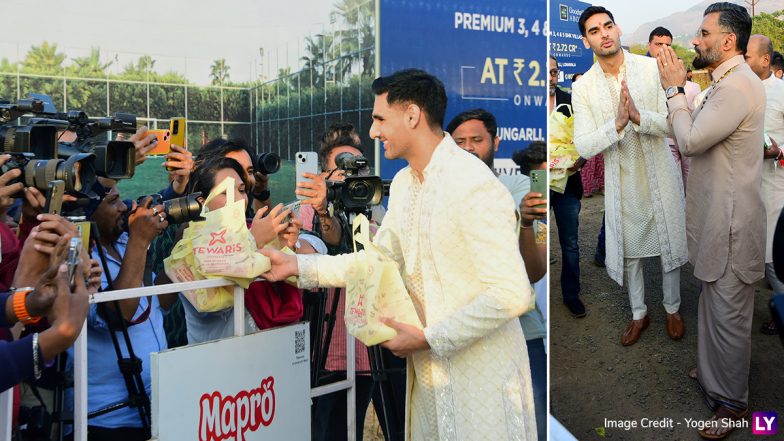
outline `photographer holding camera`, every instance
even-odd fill
[[[117,302],[119,310],[111,302],[91,305],[87,319],[88,331],[88,411],[92,413],[128,401],[131,405],[89,418],[88,440],[145,440],[149,438],[149,422],[141,419],[138,407],[148,403],[151,390],[150,365],[150,353],[168,349],[163,326],[163,316],[173,301],[174,294],[141,298],[125,299]],[[109,273],[104,275],[101,285],[104,290],[130,289],[152,284],[153,275],[144,271],[148,246],[168,225],[162,205],[151,206],[151,198],[145,198],[141,204],[133,203],[128,218],[128,232],[124,232],[124,218],[128,209],[121,199],[115,181],[99,178],[93,189],[101,201],[94,201],[86,210],[88,217],[97,226],[98,242],[91,255],[96,259],[105,258],[105,265]],[[144,387],[140,397],[129,396],[127,373],[120,372],[112,332],[120,342],[119,346],[123,357],[128,357],[129,349],[122,342],[121,321],[124,321],[136,357]]]
[[[235,200],[246,200],[246,208],[250,203],[250,196],[254,195],[254,202],[259,209],[245,211],[251,217],[246,219],[250,231],[260,248],[276,241],[281,247],[286,246],[300,253],[315,253],[317,248],[326,251],[326,246],[317,237],[299,234],[301,225],[290,217],[290,211],[284,210],[282,203],[268,211],[269,196],[266,174],[276,172],[279,159],[273,158],[272,165],[263,161],[266,155],[258,155],[257,159],[245,142],[238,139],[228,140],[217,138],[202,146],[189,182],[187,193],[197,205],[187,211],[198,215],[205,200],[215,186],[228,175],[235,179]],[[265,281],[258,281],[250,284],[246,292],[246,322],[250,332],[299,320],[301,316],[302,304],[300,291],[284,284],[271,284]],[[233,335],[233,307],[213,312],[201,312],[195,309],[185,297],[181,296],[166,319],[167,336],[171,345],[180,345],[208,341]],[[173,225],[153,244],[152,268],[162,276],[158,279],[169,281],[163,270],[163,260],[170,255],[173,248],[180,239],[187,224]],[[225,199],[218,197],[206,207],[213,211],[223,207]],[[200,221],[200,216],[188,217],[188,221]],[[264,308],[270,302],[275,303],[276,307]]]
[[[82,277],[75,277],[73,287],[70,286],[68,267],[65,263],[67,255],[67,245],[73,236],[65,235],[59,237],[49,257],[49,266],[46,272],[39,275],[36,287],[31,290],[23,290],[12,293],[0,293],[0,304],[5,308],[0,317],[0,327],[7,328],[19,321],[25,324],[37,323],[45,316],[51,324],[48,328],[40,333],[34,333],[12,343],[0,342],[0,363],[7,367],[0,372],[0,391],[4,391],[27,378],[39,379],[45,365],[73,344],[80,332],[88,310],[88,295],[95,292],[96,285],[91,288],[87,279],[91,274],[83,259],[75,265],[75,274],[82,274]],[[28,247],[27,258],[23,257],[21,267],[26,266],[32,253],[43,254]],[[35,244],[40,247],[45,245]]]
[[[303,173],[304,177],[312,179],[312,182],[300,182],[295,194],[308,198],[302,201],[299,217],[305,229],[320,232],[322,238],[330,248],[330,254],[346,252],[351,248],[351,238],[343,235],[343,230],[348,230],[346,219],[341,219],[342,214],[331,207],[328,200],[327,181],[343,181],[346,176],[346,170],[340,168],[336,162],[336,158],[343,157],[347,154],[352,157],[364,157],[359,136],[352,125],[347,123],[333,124],[322,136],[319,151],[319,163],[322,173],[318,175]],[[385,214],[385,208],[381,205],[374,205],[372,209],[371,222],[374,226],[373,231],[380,225]],[[359,170],[359,175],[370,171],[369,170]]]
[[[360,137],[351,124],[337,123],[331,125],[321,138],[318,154],[322,174],[314,175],[304,172],[303,177],[311,178],[313,182],[300,182],[296,193],[307,198],[302,201],[299,217],[305,229],[319,234],[328,246],[329,254],[334,255],[345,253],[353,249],[348,216],[329,201],[327,181],[341,182],[355,170],[345,170],[345,159],[364,157]],[[345,390],[315,398],[313,410],[313,426],[312,431],[314,440],[331,440],[346,439]],[[378,415],[383,415],[382,402],[370,373],[371,369],[368,348],[357,339],[355,343],[356,395],[356,421],[363,421],[372,397]],[[345,311],[345,299],[341,298],[338,304],[333,331],[326,354],[326,377],[345,377],[346,365],[346,327],[343,318]],[[386,212],[382,205],[374,205],[371,209],[371,235],[377,230]],[[393,375],[399,401],[392,404],[401,406],[397,414],[403,415],[403,399],[405,392],[405,376]],[[391,354],[386,354],[386,363],[402,369],[406,365]],[[329,288],[326,304],[331,305],[338,290]],[[358,423],[356,437],[358,441],[362,440],[362,427]],[[384,434],[388,433],[384,418],[379,418]],[[366,174],[370,169],[356,170],[359,175]]]

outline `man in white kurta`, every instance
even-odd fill
[[[580,20],[584,45],[592,49],[598,60],[586,74],[573,86],[572,99],[575,121],[575,146],[582,157],[590,158],[604,151],[605,169],[605,188],[607,271],[611,278],[622,285],[626,275],[633,318],[621,336],[621,343],[626,346],[635,343],[649,324],[644,297],[644,283],[641,258],[661,257],[663,305],[667,313],[667,333],[673,339],[680,339],[684,332],[683,322],[678,312],[680,304],[680,267],[687,261],[683,185],[665,139],[668,132],[665,98],[658,81],[656,60],[624,52],[620,47],[620,32],[609,11],[599,7],[586,8]]]
[[[408,357],[406,432],[408,440],[535,440],[537,435],[530,375],[525,341],[517,316],[534,308],[534,296],[517,246],[515,208],[511,195],[482,161],[462,149],[441,129],[446,98],[441,82],[422,71],[408,70],[377,79],[372,86],[376,96],[370,135],[382,141],[387,159],[404,158],[410,165],[397,173],[390,188],[389,211],[372,242],[397,263],[424,329],[389,320],[384,322],[397,331],[397,336],[382,345],[397,355]],[[275,281],[298,273],[300,287],[346,286],[346,269],[354,254],[303,258],[265,250],[273,267],[264,277]],[[406,88],[399,86],[409,81],[432,84],[427,97],[406,96]]]
[[[776,145],[784,146],[784,82],[773,75],[770,64],[773,51],[771,40],[763,35],[751,35],[745,57],[747,63],[765,86],[766,100],[764,127],[765,133],[777,144],[770,147],[765,153],[762,170],[761,196],[765,206],[767,223],[765,268],[767,280],[771,285],[775,294],[784,294],[784,283],[777,278],[773,266],[772,251],[774,234],[777,221],[784,205],[784,166],[780,161],[781,150]],[[769,330],[771,326],[775,326],[775,322],[771,321],[763,325],[763,331]]]

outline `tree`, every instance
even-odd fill
[[[45,41],[40,46],[32,46],[22,62],[22,71],[25,72],[43,74],[54,74],[61,75],[63,72],[63,63],[66,59],[66,54],[57,51],[57,44],[50,44]]]
[[[78,57],[73,59],[73,64],[70,69],[70,73],[80,77],[101,78],[106,76],[106,70],[113,64],[113,60],[106,63],[101,62],[100,49],[96,47],[92,47],[89,55],[84,57]]]
[[[301,73],[292,73],[292,67],[286,67],[284,68],[280,68],[277,75],[277,79],[280,83],[280,88],[290,91],[296,91],[298,83],[298,78]]]
[[[782,19],[784,16],[784,10],[770,13],[760,13],[753,18],[752,34],[763,34],[770,38],[773,45],[774,50],[781,52],[784,50],[784,22]]]
[[[229,73],[230,67],[226,63],[225,58],[215,59],[210,68],[211,72],[210,71],[211,85],[222,85],[226,83],[229,79]]]
[[[305,45],[306,55],[300,58],[304,65],[302,71],[302,82],[307,85],[312,85],[315,87],[322,87],[325,83],[325,78],[329,80],[334,80],[334,67],[326,63],[329,61],[329,56],[332,52],[332,46],[334,41],[334,37],[330,35],[319,34],[314,37],[310,36],[305,38]]]
[[[335,33],[339,36],[340,54],[349,54],[351,58],[350,62],[358,65],[363,75],[372,75],[374,68],[375,23],[373,2],[368,0],[341,0],[334,5],[334,13],[341,18],[345,28]],[[344,73],[346,69],[341,67],[340,71]]]
[[[682,46],[678,44],[673,44],[672,47],[675,51],[678,57],[683,60],[684,64],[687,68],[691,67],[692,62],[696,55],[695,51],[691,48],[687,48]],[[630,47],[630,52],[640,55],[645,55],[648,50],[647,44],[638,44]]]
[[[142,81],[148,80],[154,76],[153,69],[156,61],[150,55],[142,55],[136,63],[131,63],[125,66],[124,70],[118,79],[124,79]]]

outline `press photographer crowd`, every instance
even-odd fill
[[[545,322],[531,285],[546,298],[546,145],[537,141],[514,156],[523,174],[497,176],[492,165],[499,143],[495,116],[481,109],[465,111],[443,126],[447,101],[443,83],[422,70],[404,70],[375,80],[372,138],[382,141],[385,157],[409,162],[390,184],[372,175],[358,134],[350,124],[339,122],[328,127],[315,151],[295,154],[297,201],[272,206],[268,179],[280,168],[280,158],[239,139],[215,139],[195,149],[184,146],[186,120],[174,117],[168,130],[150,131],[128,113],[94,119],[79,110],[58,113],[48,96],[38,95],[0,105],[2,153],[0,157],[0,232],[1,236],[0,293],[6,311],[0,320],[0,390],[15,389],[15,440],[72,439],[74,344],[83,326],[87,327],[88,440],[146,440],[151,436],[151,352],[234,336],[233,287],[216,288],[90,304],[88,298],[110,291],[220,277],[233,280],[245,289],[245,326],[248,333],[305,320],[311,321],[312,386],[346,376],[346,332],[356,335],[356,438],[360,440],[366,412],[372,400],[386,439],[505,439],[512,432],[526,439],[546,439],[546,384]],[[346,440],[346,391],[315,398],[312,407],[312,440]],[[169,185],[155,194],[128,201],[118,190],[118,180],[135,179],[135,167],[154,155],[165,156],[161,173],[168,173]],[[376,312],[373,299],[380,305],[399,305]],[[486,383],[478,390],[472,382],[479,377]],[[389,195],[388,211],[380,204]]]

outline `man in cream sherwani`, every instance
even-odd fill
[[[627,346],[635,343],[649,323],[644,297],[644,283],[641,259],[645,257],[661,257],[663,304],[667,314],[667,333],[673,339],[681,338],[685,330],[679,313],[680,299],[680,267],[687,261],[683,188],[682,181],[665,139],[668,133],[667,114],[664,94],[660,87],[656,60],[624,52],[620,46],[620,31],[611,13],[602,7],[592,6],[583,11],[578,23],[585,47],[592,49],[598,60],[573,87],[572,98],[575,128],[574,136],[576,148],[582,157],[589,158],[605,152],[606,265],[609,276],[622,286],[626,275],[633,318],[621,336],[621,344]]]
[[[373,81],[375,99],[370,137],[382,140],[386,159],[404,158],[410,165],[396,174],[390,189],[389,210],[373,241],[387,256],[396,261],[424,329],[387,319],[384,323],[396,330],[398,335],[382,345],[407,360],[406,433],[409,440],[535,440],[537,436],[531,381],[525,340],[517,317],[534,308],[534,299],[523,261],[517,248],[515,205],[509,192],[482,161],[459,147],[442,128],[447,99],[442,82],[421,70],[405,70]],[[347,265],[354,255],[303,257],[265,250],[273,266],[263,277],[277,281],[298,273],[300,287],[345,287]]]

